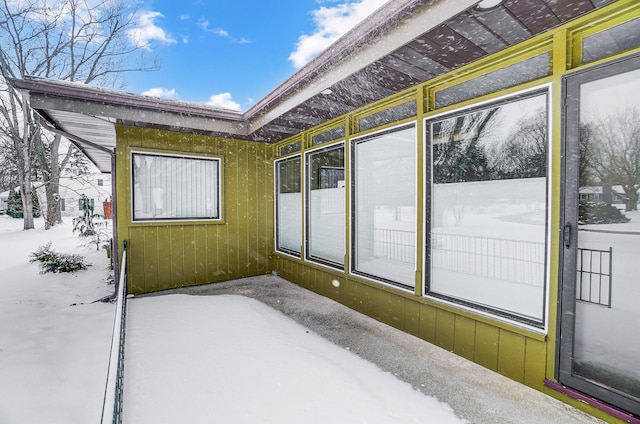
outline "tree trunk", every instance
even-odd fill
[[[59,160],[59,153],[61,137],[56,134],[51,141],[47,140],[39,130],[34,135],[34,147],[37,159],[37,166],[41,173],[45,190],[47,206],[44,214],[45,222],[45,229],[49,229],[62,222],[59,194],[59,186],[61,170],[67,165],[73,151],[71,145],[60,163]]]
[[[51,178],[48,184],[45,184],[45,190],[47,201],[47,208],[45,218],[45,229],[49,229],[57,224],[62,223],[60,204],[60,199],[58,194],[59,190],[59,177],[55,178]]]
[[[51,156],[45,163],[40,163],[41,169],[47,169],[48,178],[45,181],[45,190],[47,201],[47,209],[45,221],[45,230],[63,222],[60,208],[59,187],[61,170],[65,167],[69,160],[72,150],[71,145],[61,163],[58,162],[58,154],[60,143],[60,135],[55,135],[53,140],[50,144]],[[39,139],[40,143],[43,142],[42,138]]]
[[[627,199],[625,211],[635,211],[637,210],[638,200],[637,188],[635,186],[631,186],[628,191],[626,191],[627,195]]]
[[[22,205],[24,225],[23,226],[24,230],[34,229],[32,187],[30,177],[30,165],[28,144],[19,141],[17,148],[18,156],[17,165],[20,190],[22,201]]]

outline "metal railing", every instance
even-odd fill
[[[545,260],[545,243],[516,240],[452,234],[432,233],[431,256],[432,267],[440,269],[482,277],[496,279],[515,283],[536,286],[544,286]]]
[[[123,391],[124,375],[124,350],[126,326],[127,292],[126,258],[127,254],[126,241],[125,241],[122,255],[122,259],[117,298],[117,302],[112,339],[109,365],[102,412],[101,424],[122,424]]]
[[[380,229],[374,229],[374,248],[373,252],[375,257],[389,259],[397,262],[414,263],[415,259],[415,250],[416,236],[415,232],[402,230]]]
[[[585,302],[605,306],[611,308],[612,270],[612,246],[607,250],[602,250],[578,248],[577,263],[577,276],[576,299]]]

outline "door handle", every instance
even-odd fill
[[[564,226],[563,232],[564,244],[566,248],[570,248],[571,244],[571,234],[572,228],[570,223],[566,223]]]

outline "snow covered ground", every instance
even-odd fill
[[[257,301],[239,296],[205,296],[169,295],[130,299],[125,368],[125,422],[139,424],[219,422],[247,423],[328,422],[407,423],[416,422],[461,423],[448,406],[422,394],[374,365],[310,332],[280,313]],[[0,423],[82,424],[99,422],[103,399],[115,305],[92,301],[111,293],[113,286],[107,284],[106,253],[83,245],[68,223],[45,232],[42,220],[36,220],[36,230],[22,231],[22,220],[0,215]],[[39,274],[38,265],[29,263],[29,254],[49,241],[56,252],[84,254],[93,266],[74,274]]]
[[[228,423],[418,423],[429,422],[443,424],[462,422],[447,405],[423,394],[354,354],[318,336],[279,312],[256,300],[237,295],[193,296],[178,294],[129,300],[125,371],[124,422],[142,424],[223,422]]]
[[[45,232],[42,219],[36,219],[36,230],[22,231],[23,221],[0,214],[0,424],[25,423],[70,424],[99,422],[104,394],[115,305],[94,301],[112,292],[114,286],[107,284],[107,257],[105,251],[82,245],[82,240],[72,232],[71,221]],[[52,248],[61,253],[78,253],[84,255],[92,266],[75,274],[40,274],[38,265],[29,261],[29,253],[52,240]]]

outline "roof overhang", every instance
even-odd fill
[[[28,78],[9,81],[17,88],[28,92],[31,105],[53,129],[66,135],[83,150],[102,171],[108,172],[105,155],[110,155],[115,147],[115,124],[134,125],[265,142],[276,142],[349,112],[357,108],[384,98],[513,45],[614,1],[610,0],[595,0],[584,2],[551,2],[547,0],[532,0],[525,2],[507,2],[491,10],[483,11],[472,8],[479,0],[391,0],[294,74],[244,113],[221,109],[195,103],[166,100],[106,90],[75,83]]]

